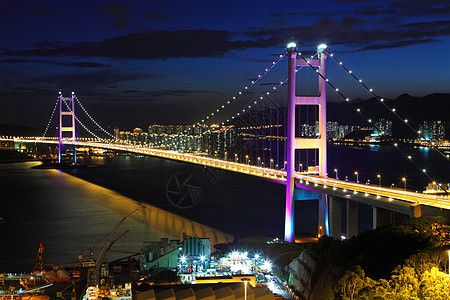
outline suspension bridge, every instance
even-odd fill
[[[370,204],[373,209],[373,227],[381,225],[386,218],[393,220],[401,216],[416,217],[430,215],[441,215],[450,216],[450,200],[446,188],[438,185],[440,190],[446,192],[441,195],[430,195],[404,189],[397,189],[351,182],[328,177],[327,170],[327,126],[326,115],[327,87],[331,89],[371,126],[379,131],[383,137],[421,173],[432,182],[431,171],[422,167],[373,121],[368,112],[364,112],[339,89],[326,74],[326,62],[329,57],[359,85],[366,90],[392,115],[425,141],[423,133],[415,128],[393,108],[386,104],[385,99],[378,95],[358,78],[329,52],[326,45],[319,45],[315,54],[307,58],[299,52],[296,45],[291,43],[283,54],[268,68],[235,96],[191,127],[198,131],[200,136],[212,133],[210,124],[219,123],[222,128],[233,129],[235,134],[219,145],[208,150],[208,146],[179,147],[180,141],[168,145],[158,141],[148,141],[144,143],[131,143],[105,130],[88,112],[74,93],[69,97],[65,97],[60,93],[42,137],[28,137],[2,136],[0,140],[18,143],[37,143],[58,145],[58,163],[62,162],[64,150],[71,149],[73,162],[77,163],[76,147],[90,147],[146,155],[256,176],[281,184],[286,184],[284,237],[286,241],[294,241],[294,206],[296,200],[314,199],[319,201],[318,236],[327,235],[341,238],[343,215],[346,223],[346,237],[358,234],[358,203]],[[317,90],[307,96],[297,96],[296,74],[307,69],[314,72],[317,82]],[[306,117],[299,111],[303,107],[318,127],[312,136],[300,137],[301,123]],[[276,83],[262,83],[285,58],[287,62],[287,75]],[[89,129],[74,112],[77,103],[95,126],[96,130]],[[58,137],[45,137],[58,111]],[[76,123],[94,138],[81,138],[76,135]],[[450,158],[440,151],[431,140],[427,142],[448,164]],[[258,86],[265,91],[251,93]],[[98,130],[108,137],[100,137]],[[308,167],[295,170],[298,165]],[[185,136],[192,140],[192,133]],[[346,213],[342,214],[344,205]],[[243,151],[250,154],[242,155]],[[244,95],[250,95],[246,100]]]

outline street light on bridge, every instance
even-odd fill
[[[318,44],[317,52],[320,53],[321,53],[327,49],[327,45],[323,43],[319,45]]]
[[[402,181],[404,182],[404,188],[406,191],[406,181],[407,181],[405,177],[402,177]]]
[[[335,178],[338,179],[339,179],[338,176],[338,169],[335,168],[334,170],[335,174]]]
[[[359,175],[357,171],[354,172],[354,173],[356,176],[356,182],[359,183]]]
[[[249,278],[243,278],[240,280],[244,282],[244,300],[247,300],[247,285],[250,280]]]
[[[381,176],[382,175],[378,174],[377,175],[379,186],[381,186]]]

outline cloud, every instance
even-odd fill
[[[79,92],[83,92],[87,94],[96,94],[106,87],[110,89],[111,85],[120,85],[122,83],[137,81],[150,81],[156,78],[161,78],[165,75],[148,73],[127,73],[123,71],[107,69],[101,69],[97,70],[88,70],[66,72],[48,75],[27,75],[16,73],[13,70],[5,73],[2,69],[3,78],[0,81],[0,91],[6,91],[14,89],[14,87],[27,87],[31,89],[35,88],[49,90],[68,89]],[[106,92],[110,93],[111,89]]]
[[[194,94],[208,94],[221,95],[221,93],[213,91],[201,90],[187,90],[183,89],[169,90],[165,90],[162,90],[145,92],[146,95],[153,97],[175,96],[186,96]]]
[[[367,2],[371,2],[374,0],[340,0],[336,3],[356,3]]]
[[[232,50],[244,49],[256,47],[259,48],[266,48],[271,46],[274,42],[269,42],[263,39],[253,40],[234,40],[232,32],[216,30],[197,29],[195,30],[157,31],[143,32],[121,36],[97,42],[83,42],[64,45],[48,42],[43,42],[36,44],[34,49],[22,50],[3,49],[3,54],[10,56],[31,56],[52,57],[65,56],[88,57],[106,57],[120,59],[162,59],[186,57],[194,58],[199,57],[209,57],[222,56]]]
[[[297,17],[298,16],[304,16],[324,18],[335,16],[351,17],[354,16],[377,17],[378,18],[382,15],[391,16],[395,16],[395,18],[411,16],[446,16],[450,15],[450,4],[440,0],[420,0],[386,1],[384,5],[367,3],[372,1],[361,0],[361,1],[356,0],[350,1],[339,1],[339,2],[368,4],[349,9],[338,9],[331,11],[301,11],[286,13],[270,13],[269,16],[276,19]],[[284,19],[284,22],[289,22],[289,20]]]
[[[40,63],[53,65],[64,66],[74,67],[81,68],[101,68],[110,67],[112,66],[108,64],[104,64],[93,62],[63,62],[49,61],[37,60],[15,59],[4,59],[0,60],[1,63]]]
[[[55,9],[37,9],[35,10],[30,10],[24,13],[25,16],[51,16],[61,14],[63,13],[63,11]]]
[[[433,5],[443,5],[441,4],[445,1],[439,0],[383,0],[386,2],[402,3],[417,4],[421,4],[426,5],[424,4]],[[360,3],[375,2],[377,1],[371,0],[340,0],[336,3]]]
[[[281,17],[274,17],[272,18],[265,23],[269,26],[275,27],[286,26],[291,26],[292,24],[292,22],[291,21]]]
[[[115,28],[120,30],[125,28],[128,24],[128,22],[130,15],[129,11],[122,4],[116,3],[112,3],[114,4],[103,4],[100,9],[100,11],[101,15],[106,16],[112,16],[113,18],[113,23]]]
[[[441,1],[433,4],[432,0],[431,2],[421,3],[421,1],[413,1],[413,3],[409,2],[395,2],[387,6],[377,5],[362,7],[355,9],[354,13],[361,15],[370,16],[389,15],[394,16],[397,18],[401,17],[416,16],[446,16],[450,15],[450,4],[446,3],[445,4]]]
[[[371,45],[352,51],[347,51],[349,52],[362,51],[372,50],[376,50],[392,48],[403,47],[412,45],[423,44],[427,44],[439,42],[438,40],[432,39],[409,39],[411,40],[397,41],[381,43],[375,43]]]
[[[399,47],[410,45],[428,43],[434,43],[439,41],[439,37],[450,36],[450,21],[440,21],[422,22],[385,26],[382,24],[375,24],[372,22],[354,18],[345,18],[338,21],[330,19],[322,19],[310,26],[290,27],[273,29],[253,30],[246,33],[253,39],[264,38],[270,41],[279,41],[287,36],[292,36],[303,46],[310,46],[314,45],[319,41],[323,41],[329,44],[336,45],[344,45],[354,51],[362,51],[366,50]]]
[[[156,12],[150,12],[145,15],[146,18],[153,21],[172,21],[172,17],[170,15],[160,12],[154,11]]]
[[[93,62],[74,62],[70,63],[54,63],[55,65],[66,66],[70,66],[80,68],[101,68],[110,67],[112,66],[108,64],[104,64]]]
[[[152,74],[146,73],[134,73],[128,74],[120,72],[114,72],[102,70],[92,72],[72,73],[50,75],[42,77],[42,82],[52,82],[58,86],[67,87],[72,87],[73,89],[84,88],[88,87],[89,88],[103,87],[109,84],[115,84],[129,81],[142,80],[149,80],[161,77],[161,75]]]
[[[266,29],[252,28],[238,32],[219,30],[195,29],[169,31],[165,30],[142,32],[120,36],[96,42],[80,42],[67,44],[44,41],[35,44],[33,49],[3,49],[2,55],[20,57],[61,57],[66,56],[84,58],[103,57],[117,59],[144,59],[148,60],[159,59],[182,58],[222,57],[233,51],[254,48],[267,48],[274,47],[279,48],[293,37],[303,46],[315,46],[319,40],[334,45],[343,45],[354,51],[399,47],[409,45],[438,42],[440,37],[450,35],[450,21],[436,21],[402,24],[397,24],[393,19],[387,19],[380,23],[349,16],[338,20],[323,18],[308,26],[291,26]]]
[[[17,12],[12,13],[8,12],[6,8],[10,8],[9,7],[5,7],[5,9],[2,9],[2,5],[1,0],[0,1],[0,16],[2,19],[19,18],[47,17],[55,16],[60,15],[67,15],[66,11],[57,9],[41,9],[29,10],[17,13]],[[2,20],[0,21],[4,21],[6,20]]]

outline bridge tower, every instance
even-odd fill
[[[297,48],[295,43],[291,43],[287,46],[288,56],[288,95],[287,118],[287,158],[286,171],[287,171],[286,184],[285,232],[284,237],[286,241],[293,242],[295,239],[294,214],[294,192],[295,184],[294,180],[295,170],[295,149],[318,149],[319,155],[319,161],[318,168],[320,177],[326,178],[327,174],[327,148],[326,127],[327,123],[326,118],[326,81],[319,75],[319,96],[296,96],[296,66],[308,66],[318,67],[321,75],[326,79],[326,54],[322,51],[326,49],[325,45],[318,46],[318,58],[307,59],[308,63],[303,60],[297,60]],[[295,138],[295,126],[296,124],[295,111],[296,105],[317,105],[319,109],[319,138]],[[326,228],[326,199],[319,199],[319,230]]]
[[[74,110],[75,102],[75,95],[73,91],[71,97],[63,97],[60,91],[59,93],[59,130],[58,159],[58,163],[61,163],[62,159],[62,148],[65,146],[61,144],[63,140],[70,140],[74,142],[76,137],[75,132],[75,114]],[[77,147],[73,146],[73,160],[76,165],[76,148]]]

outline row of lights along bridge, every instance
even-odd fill
[[[382,186],[382,178],[381,174],[376,174],[376,178],[377,180],[378,186]],[[405,177],[401,177],[400,179],[403,184],[404,189],[406,190],[407,188],[407,178]],[[355,177],[355,181],[358,183],[360,183],[359,177],[360,173],[357,171],[354,172]],[[339,180],[339,171],[336,167],[333,171],[335,175],[335,178]],[[366,182],[367,186],[368,185],[370,184],[370,180],[369,178]],[[390,187],[392,188],[396,185],[393,183],[391,183]],[[348,176],[345,176],[345,181],[348,181]],[[436,181],[431,184],[436,185]]]

